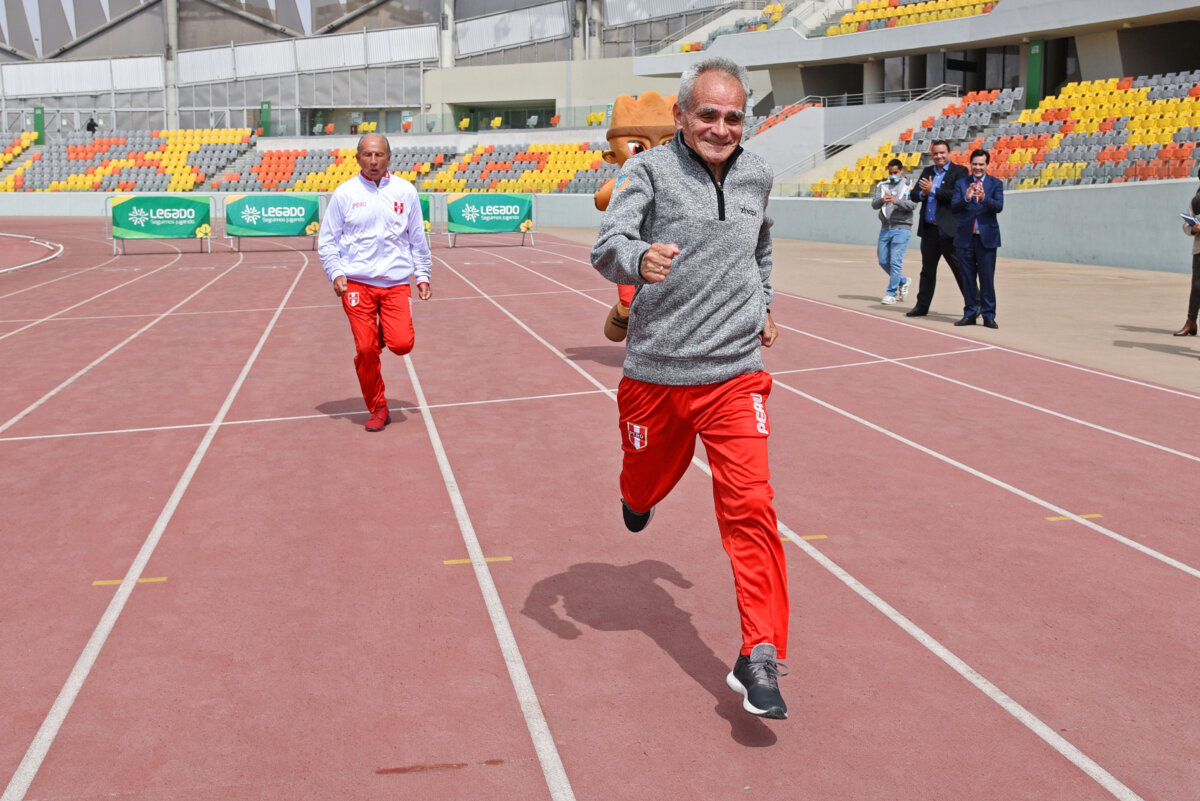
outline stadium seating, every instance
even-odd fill
[[[951,144],[951,159],[964,165],[975,148],[991,152],[990,173],[1006,182],[1006,187],[1013,190],[1195,177],[1200,173],[1195,149],[1200,145],[1200,70],[1190,72],[1067,83],[1058,94],[1044,98],[1035,109],[1017,110],[1021,89],[970,93],[961,102],[947,105],[939,116],[925,119],[919,127],[902,132],[897,143],[887,143],[884,148],[901,156],[926,154],[933,139],[945,139]],[[864,157],[852,168],[844,168],[832,179],[814,184],[812,194],[829,197],[865,197],[881,174],[876,157]]]
[[[744,136],[748,138],[761,133],[782,122],[802,110],[813,107],[820,107],[821,103],[797,103],[784,106],[776,106],[768,116],[760,121],[752,121],[748,119],[744,131]]]
[[[973,148],[992,152],[991,173],[1014,189],[1141,181],[1197,176],[1200,144],[1200,70],[1189,72],[1069,83],[1031,109],[1023,109],[1021,88],[968,93],[933,116],[811,188],[814,196],[839,198],[866,197],[891,158],[899,158],[911,170],[923,165],[932,139],[949,140],[952,160],[965,164]],[[25,131],[4,148],[0,191],[285,191],[328,192],[358,172],[353,148],[260,149],[257,134],[246,128],[114,132],[99,138],[80,132],[30,153],[35,135]],[[461,154],[440,143],[394,150],[392,169],[426,192],[494,191],[591,193],[618,170],[603,160],[604,141],[533,144],[479,145]],[[811,104],[779,105],[757,125],[747,123],[747,135],[771,129]],[[604,126],[606,112],[592,112],[588,125]],[[377,121],[360,125],[362,133],[376,129]]]
[[[21,170],[19,187],[13,182],[13,190],[35,191],[189,191],[205,183],[206,178],[252,148],[257,138],[249,129],[224,128],[150,131],[114,131],[110,136],[94,138],[84,133],[71,134],[66,141],[49,144]]]
[[[680,52],[697,52],[708,48],[720,35],[753,32],[766,30],[779,22],[784,17],[785,3],[776,3],[765,6],[759,15],[740,19],[732,24],[722,26],[711,32],[704,42],[685,42],[680,45]]]
[[[443,192],[491,191],[541,193],[550,192],[595,192],[605,179],[616,174],[617,166],[603,161],[603,151],[607,148],[606,143],[568,142],[564,143],[532,144],[526,148],[515,145],[480,145],[460,158],[444,165],[442,169],[415,182],[422,191]]]
[[[980,2],[976,0],[863,0],[855,6],[853,11],[843,14],[839,20],[826,28],[825,35],[830,36],[973,16],[991,12],[999,0]]]

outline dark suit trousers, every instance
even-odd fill
[[[1197,321],[1198,314],[1200,314],[1200,254],[1194,254],[1192,262],[1192,281],[1187,314],[1187,319],[1193,322]]]
[[[922,265],[915,309],[929,310],[936,287],[939,258],[945,258],[954,278],[956,286],[961,290],[962,283],[959,259],[952,237],[942,237],[936,231],[921,237],[921,247]]]
[[[997,253],[997,248],[984,248],[978,235],[974,235],[970,246],[958,250],[962,279],[961,286],[964,299],[964,317],[975,318],[981,314],[986,319],[994,319],[996,312],[996,299],[994,281]]]

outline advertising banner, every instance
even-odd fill
[[[112,197],[112,233],[114,239],[192,238],[205,239],[211,238],[210,198],[204,195],[186,196],[135,195]]]
[[[449,233],[466,233],[527,232],[533,229],[531,194],[495,194],[473,193],[474,194],[447,194],[447,224]]]
[[[429,193],[419,193],[419,200],[422,217],[424,224],[424,230],[428,235],[431,231],[430,206],[430,197]]]
[[[280,237],[299,236],[315,236],[319,230],[319,197],[315,194],[278,193],[269,195],[230,195],[225,197],[226,236],[234,237],[276,236]]]

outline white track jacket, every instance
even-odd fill
[[[418,194],[412,183],[389,173],[384,175],[378,187],[360,174],[336,187],[320,227],[318,250],[324,270],[331,282],[342,274],[351,280],[372,286],[387,287],[408,283],[414,274],[418,283],[430,281],[431,255],[425,235]]]

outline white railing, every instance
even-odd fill
[[[820,98],[814,97],[806,98],[799,103],[818,102],[827,107],[863,104],[869,102],[882,102],[886,98],[889,102],[909,96],[903,104],[885,113],[796,162],[777,172],[778,180],[782,181],[811,169],[852,144],[910,114],[923,104],[942,97],[958,97],[961,91],[959,86],[948,84],[941,85],[926,89],[871,93],[856,95],[842,95]]]

